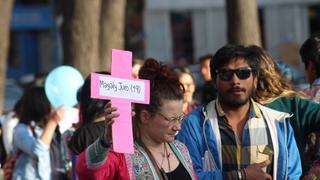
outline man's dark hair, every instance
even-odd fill
[[[227,64],[236,59],[240,58],[246,60],[249,65],[252,69],[255,69],[256,74],[258,70],[258,61],[257,59],[251,51],[250,49],[244,46],[240,45],[226,45],[219,49],[213,57],[213,59],[215,59],[210,62],[210,70],[212,79],[215,79],[218,70],[223,66]]]
[[[305,66],[306,68],[310,62],[313,62],[315,66],[317,75],[315,76],[320,77],[320,34],[316,34],[318,35],[314,35],[307,39],[302,45],[300,49],[300,55]]]

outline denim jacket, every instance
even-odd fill
[[[45,144],[39,139],[41,134],[43,130],[38,127],[36,127],[33,134],[30,127],[24,124],[20,123],[16,126],[13,137],[13,149],[16,154],[20,151],[22,152],[15,163],[15,166],[13,172],[13,180],[51,180],[50,150],[50,146]]]

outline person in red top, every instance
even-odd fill
[[[150,104],[146,105],[140,104],[135,104],[135,114],[133,122],[134,126],[134,153],[130,154],[116,153],[112,147],[111,127],[115,117],[122,116],[116,112],[117,108],[108,103],[106,109],[106,128],[104,133],[80,155],[77,164],[77,172],[79,179],[169,179],[197,179],[192,164],[191,158],[185,145],[175,139],[175,135],[179,131],[183,116],[182,108],[183,104],[183,87],[175,73],[165,65],[157,62],[158,61],[149,58],[139,72],[139,78],[150,80]]]
[[[182,84],[184,88],[183,107],[183,111],[184,115],[186,115],[193,110],[198,106],[198,105],[197,101],[196,103],[193,97],[196,87],[195,82],[193,76],[191,72],[188,68],[178,68],[180,69],[175,69],[178,75],[180,83]]]

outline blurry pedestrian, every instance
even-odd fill
[[[77,160],[77,156],[82,152],[99,137],[104,133],[105,127],[105,117],[104,113],[105,107],[109,100],[95,99],[91,98],[91,75],[88,75],[83,85],[79,90],[77,95],[79,110],[79,114],[80,122],[77,128],[74,132],[69,132],[69,137],[64,138],[69,141],[66,142],[71,151],[72,171],[72,178],[73,180],[77,179],[75,169],[76,162]],[[103,71],[95,73],[106,74],[110,75],[110,73]]]
[[[104,112],[105,106],[110,100],[95,99],[91,98],[91,74],[85,80],[85,81],[78,93],[79,112],[80,122],[78,129],[74,133],[69,143],[69,148],[77,155],[78,155],[97,139],[104,132],[105,128],[105,119]],[[97,73],[110,75],[111,74],[103,71]]]
[[[50,153],[50,146],[55,133],[55,131],[59,122],[64,116],[65,110],[60,108],[55,112],[46,96],[45,91],[43,87],[32,87],[25,90],[21,100],[21,104],[19,114],[19,122],[14,131],[13,140],[13,150],[18,156],[13,173],[13,179],[37,179],[48,180],[52,179],[52,174],[57,168],[51,166]],[[60,158],[60,156],[52,158]]]
[[[21,99],[19,99],[14,106],[13,111],[11,111],[7,114],[2,116],[1,118],[2,130],[2,136],[5,149],[7,156],[12,150],[12,142],[14,129],[18,123],[19,121],[19,111],[21,104]]]
[[[261,48],[257,46],[250,46],[250,48],[253,53],[259,61],[259,66],[260,72],[257,85],[257,89],[254,94],[254,99],[258,102],[278,111],[286,112],[291,114],[290,122],[293,128],[295,137],[299,151],[300,157],[302,161],[303,169],[303,173],[306,173],[309,167],[311,162],[306,162],[305,152],[305,148],[307,145],[308,137],[309,133],[320,129],[320,105],[306,98],[306,97],[303,93],[295,91],[292,84],[283,76],[277,66],[273,58],[266,51]],[[306,156],[312,156],[310,154]]]
[[[305,67],[305,73],[310,87],[304,90],[304,91],[308,96],[310,98],[315,102],[320,103],[320,35],[318,34],[310,37],[303,43],[300,49],[300,55]],[[308,142],[305,151],[306,163],[312,164],[312,168],[308,173],[306,177],[310,179],[314,179],[313,174],[318,178],[320,178],[320,133],[319,129],[315,132],[313,132],[308,135]],[[319,126],[319,124],[316,125]]]
[[[186,115],[198,106],[198,105],[197,101],[196,103],[193,97],[196,87],[195,82],[193,76],[191,72],[188,68],[178,68],[174,71],[177,72],[180,83],[183,85],[184,89],[184,96],[183,101],[184,99],[183,108],[183,113]]]
[[[307,79],[310,85],[310,88],[305,90],[305,91],[310,97],[311,98],[317,102],[320,102],[320,35],[314,35],[307,39],[303,44],[300,49],[300,53],[303,64],[304,62],[306,73]]]
[[[201,104],[207,104],[211,101],[215,99],[217,95],[216,88],[215,90],[214,84],[211,78],[210,67],[210,63],[212,59],[212,55],[210,54],[206,54],[208,55],[201,56],[199,59],[200,63],[200,67],[201,75],[204,81],[204,84],[197,89],[197,95],[198,93],[200,94],[200,98]]]

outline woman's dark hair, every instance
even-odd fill
[[[223,66],[238,58],[244,59],[248,63],[251,68],[255,69],[255,73],[257,73],[258,69],[258,62],[257,58],[253,55],[251,51],[248,47],[240,45],[226,45],[219,49],[213,57],[210,63],[210,70],[212,79],[216,79],[215,78],[217,74],[217,70]]]
[[[80,116],[80,122],[84,123],[82,124],[87,124],[91,123],[97,118],[103,114],[105,105],[109,102],[109,100],[95,99],[91,98],[91,75],[89,75],[85,80],[84,84],[83,85],[79,90],[77,96],[78,101],[80,106],[80,112],[79,118]],[[106,74],[110,75],[110,73],[103,71],[99,72],[95,72],[101,74]]]
[[[145,61],[139,72],[139,78],[142,79],[150,80],[150,104],[144,105],[146,104],[135,104],[135,111],[136,115],[134,121],[136,131],[139,129],[140,119],[139,115],[142,110],[147,110],[153,117],[156,113],[160,111],[163,104],[163,100],[183,100],[183,90],[184,92],[183,86],[179,81],[177,74],[170,68],[166,65],[158,62],[154,59],[150,58]]]
[[[51,112],[51,105],[45,93],[44,87],[39,87],[36,86],[25,89],[23,96],[21,98],[21,104],[19,108],[19,114],[20,122],[25,124],[30,125],[31,121],[33,121],[37,124],[44,125],[47,121],[50,116]]]

